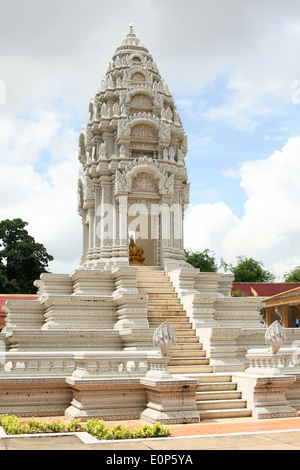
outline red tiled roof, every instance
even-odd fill
[[[263,299],[267,302],[268,301],[274,301],[278,300],[289,299],[293,297],[299,297],[300,295],[300,287],[298,287],[291,289],[274,295]]]
[[[292,289],[300,287],[300,283],[233,283],[232,292],[239,290],[240,291],[246,294],[246,296],[255,296],[251,289],[251,288],[256,292],[259,297],[268,297],[273,296]]]

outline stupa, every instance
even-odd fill
[[[260,318],[261,298],[234,298],[230,296],[233,277],[232,273],[203,273],[187,264],[184,256],[183,219],[189,200],[189,186],[185,158],[187,151],[187,138],[173,98],[150,53],[137,37],[131,25],[129,32],[114,54],[97,92],[89,102],[87,124],[81,128],[79,138],[78,209],[83,228],[83,247],[80,267],[70,274],[45,273],[34,283],[38,288],[38,300],[7,301],[5,308],[7,314],[6,325],[0,334],[3,353],[0,358],[0,413],[12,413],[24,416],[41,416],[96,417],[115,420],[144,418],[148,422],[185,423],[199,421],[199,413],[205,415],[203,403],[197,404],[198,373],[207,381],[215,372],[228,374],[243,371],[247,368],[247,351],[249,347],[264,345],[265,330]]]
[[[149,52],[135,35],[131,25],[129,34],[115,53],[111,61],[97,93],[90,101],[88,124],[81,128],[79,140],[79,159],[81,163],[78,190],[78,204],[83,226],[83,253],[81,264],[84,269],[99,267],[129,266],[128,248],[129,234],[133,235],[136,244],[144,251],[145,265],[164,266],[166,261],[172,260],[185,262],[183,239],[183,213],[187,206],[189,197],[189,187],[184,158],[187,152],[187,139],[175,103],[167,85],[160,75],[157,66]]]

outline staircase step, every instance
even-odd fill
[[[203,383],[199,384],[197,390],[199,391],[197,392],[216,391],[221,391],[236,390],[237,386],[237,384],[233,382],[211,382],[209,383]]]
[[[179,304],[180,302],[180,298],[179,300],[178,295],[175,291],[175,293],[163,293],[159,295],[157,294],[149,293],[149,295],[148,297],[150,302],[153,298],[154,301],[158,299],[160,300],[165,299],[174,301],[176,300]]]
[[[166,276],[164,272],[152,272],[152,274],[150,273],[138,273],[137,275],[137,279],[142,281],[145,282],[150,282],[158,280],[156,279],[161,279],[170,283],[171,283],[170,278],[167,276]]]
[[[226,400],[240,400],[242,393],[236,390],[232,391],[228,391],[221,389],[223,390],[207,391],[197,391],[196,394],[196,401],[199,402],[205,401]]]
[[[185,375],[189,373],[206,372],[204,373],[213,372],[213,366],[207,365],[190,365],[188,366],[168,366],[168,371],[172,374],[183,374]]]
[[[146,275],[150,276],[154,274],[164,274],[162,275],[167,276],[166,272],[162,269],[161,270],[157,269],[138,269],[137,274],[138,275]]]
[[[173,284],[169,281],[163,277],[158,277],[155,279],[148,280],[144,279],[142,279],[138,277],[137,280],[137,285],[142,287],[143,286],[151,287],[152,286],[156,287],[158,286],[162,286],[172,288],[173,286]]]
[[[148,317],[150,327],[152,328],[156,328],[160,326],[163,322],[168,322],[171,327],[175,330],[179,329],[182,330],[182,329],[187,330],[192,330],[192,324],[187,322],[174,321],[173,317],[171,321],[169,317],[159,317],[161,318],[155,321],[153,319],[149,318]]]
[[[174,314],[171,318],[169,315],[162,315],[158,317],[157,315],[154,317],[150,317],[149,315],[148,319],[150,323],[159,323],[157,324],[161,325],[161,323],[166,322],[170,323],[172,325],[173,323],[180,326],[180,328],[186,328],[189,330],[191,329],[193,325],[191,324],[185,316],[175,315]]]
[[[195,358],[206,357],[206,351],[202,350],[195,350],[187,349],[179,350],[175,350],[175,348],[172,348],[170,355],[171,358],[188,358],[192,357]]]
[[[203,383],[207,384],[210,383],[212,384],[217,382],[232,383],[232,376],[227,374],[221,375],[223,374],[214,373],[213,375],[209,374],[210,375],[202,374],[198,374],[188,375],[189,378],[197,379],[199,384]]]
[[[188,344],[192,344],[193,342],[193,345],[198,344],[199,339],[198,338],[195,334],[195,331],[196,330],[186,330],[188,331],[192,331],[194,334],[195,335],[188,334],[190,335],[183,335],[178,333],[178,331],[176,331],[176,335],[178,343],[183,344],[181,345],[188,343]]]
[[[252,412],[250,409],[244,408],[238,409],[240,408],[235,408],[233,409],[222,409],[206,410],[200,411],[200,420],[202,421],[207,419],[240,418],[248,417],[252,416]]]
[[[170,359],[169,366],[183,366],[187,365],[188,366],[205,365],[209,365],[209,359],[207,358],[195,358],[191,357],[183,358],[174,357]]]
[[[185,318],[187,322],[189,319],[186,315],[186,313],[182,310],[173,310],[163,309],[165,308],[160,309],[156,308],[158,309],[150,310],[148,308],[148,316],[149,318],[162,317],[166,316],[169,317],[174,318],[174,321],[177,321],[177,318]]]
[[[144,287],[138,286],[138,288],[140,292],[153,293],[169,293],[167,292],[173,293],[175,292],[175,288],[171,287],[159,287],[161,286],[153,287]]]
[[[196,338],[196,342],[198,341],[198,337],[196,335],[196,331],[193,329],[183,329],[179,327],[178,328],[174,328],[176,335],[177,339],[183,337],[194,337]],[[151,328],[155,328],[153,325],[155,324],[151,324]],[[157,327],[161,325],[159,324],[158,324]],[[182,342],[181,340],[180,342]]]
[[[182,343],[178,342],[177,343],[176,345],[172,347],[172,351],[177,351],[178,353],[181,351],[186,351],[190,350],[195,351],[202,351],[203,349],[203,345],[202,343],[198,343],[198,339],[196,336],[197,342],[185,343],[187,342]],[[178,335],[177,338],[178,340]]]
[[[247,402],[244,400],[239,399],[233,400],[229,399],[227,400],[208,400],[200,402],[197,402],[197,408],[199,411],[204,410],[213,410],[217,409],[218,410],[222,409],[222,410],[226,409],[245,408],[247,407]]]
[[[185,311],[182,306],[179,303],[169,302],[164,301],[160,303],[156,302],[158,303],[150,302],[148,300],[148,310],[152,312],[157,311],[163,310],[176,311],[185,312]]]

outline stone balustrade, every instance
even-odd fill
[[[148,351],[129,351],[121,352],[117,351],[63,352],[10,352],[4,353],[0,365],[0,379],[10,374],[21,376],[41,376],[45,375],[67,377],[65,376],[81,377],[99,377],[103,378],[112,377],[164,377],[169,376],[166,368],[169,358],[165,358]]]
[[[75,363],[72,352],[8,352],[3,355],[1,363],[1,370],[0,379],[9,374],[24,376],[41,376],[45,375],[50,376],[63,376],[71,375],[75,369]]]
[[[163,376],[169,375],[166,369],[169,358],[163,358],[157,354],[141,351],[129,351],[119,352],[115,351],[105,352],[98,352],[80,352],[74,354],[74,359],[76,364],[76,368],[72,375],[73,377],[82,378],[94,377],[97,376],[102,378],[109,377],[128,377]]]
[[[250,349],[247,354],[247,358],[249,361],[249,366],[244,373],[259,375],[270,375],[272,376],[299,373],[300,371],[299,361],[300,355],[300,348],[282,348],[278,353],[274,354],[268,349]]]

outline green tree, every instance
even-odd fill
[[[187,250],[185,250],[186,260],[186,261],[194,267],[200,269],[200,271],[205,272],[217,272],[218,268],[218,266],[215,259],[214,253],[207,249],[206,249],[202,252],[195,252]]]
[[[21,219],[15,219],[11,220],[7,219],[0,222],[0,293],[35,293],[36,289],[33,284],[34,280],[39,279],[41,273],[47,272],[48,262],[54,260],[52,256],[48,254],[44,246],[40,243],[36,243],[33,237],[29,235],[25,227],[29,224]]]
[[[237,261],[235,265],[229,264],[230,269],[233,273],[235,277],[235,282],[274,282],[275,276],[269,271],[264,269],[262,262],[254,260],[253,258],[247,258],[244,256],[238,256]]]
[[[235,290],[237,291],[233,291],[231,295],[233,296],[231,297],[245,297],[246,295],[246,294],[239,290]]]
[[[300,266],[296,267],[298,268],[295,268],[289,272],[284,275],[285,282],[300,282]]]

